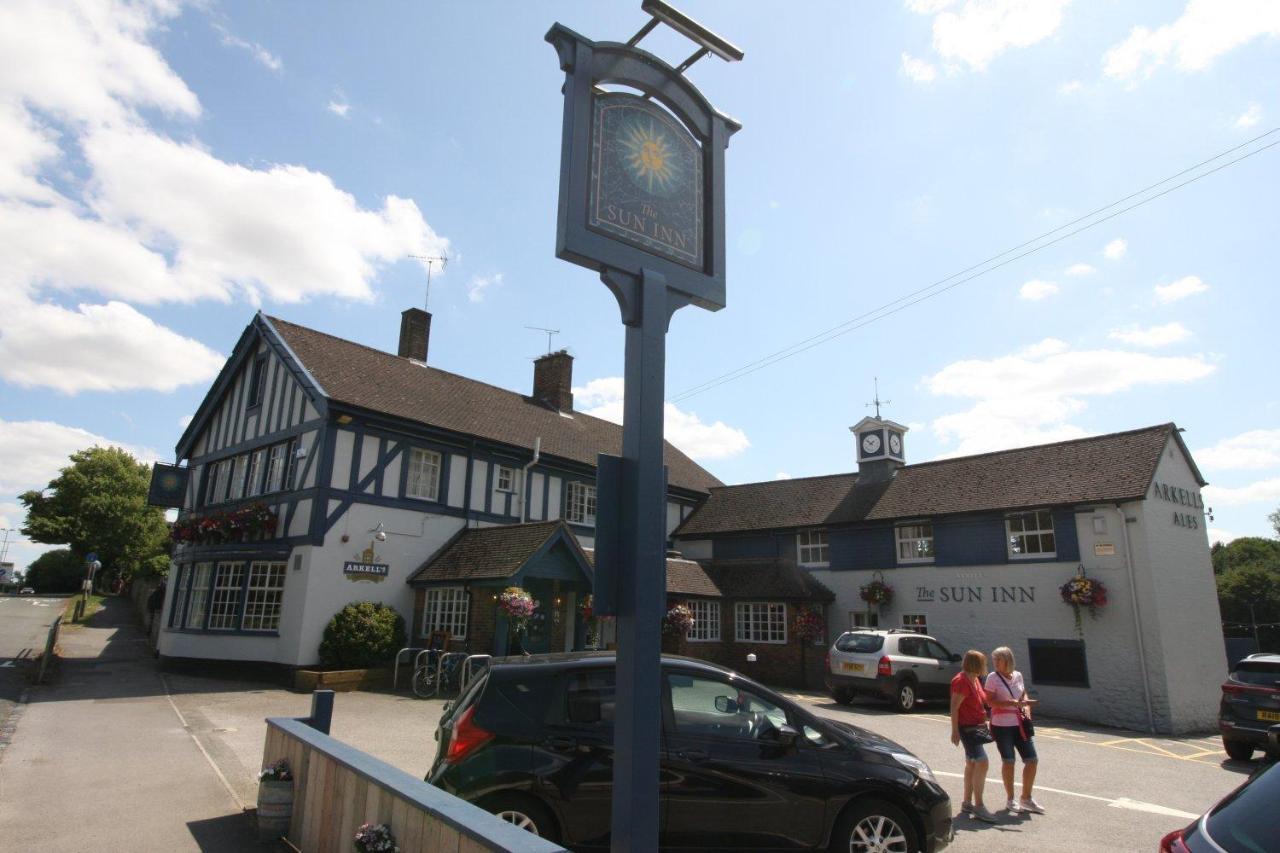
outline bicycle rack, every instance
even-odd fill
[[[473,654],[465,658],[462,664],[462,671],[459,692],[460,694],[465,691],[468,684],[475,674],[473,670],[473,664],[483,664],[476,668],[487,668],[491,659],[491,655],[485,654]]]
[[[398,674],[401,663],[401,656],[407,652],[421,651],[423,647],[406,647],[401,649],[397,652],[393,666],[393,690],[395,690],[398,682]]]

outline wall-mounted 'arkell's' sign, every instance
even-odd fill
[[[350,580],[360,582],[380,582],[389,575],[389,565],[379,563],[348,561],[343,563],[343,574]]]

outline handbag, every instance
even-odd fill
[[[1034,722],[1027,716],[1023,707],[1018,707],[1017,712],[1019,718],[1018,723],[1020,738],[1023,741],[1030,741],[1034,734]],[[997,670],[996,673],[1001,680],[1005,684],[1008,694],[1012,696],[1011,686],[1006,678]],[[1026,691],[1024,686],[1022,696],[1017,698],[1022,698],[1026,696]]]
[[[994,738],[987,723],[983,723],[976,725],[959,727],[962,734],[966,734],[973,738],[978,744],[988,744],[994,742]]]

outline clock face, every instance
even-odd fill
[[[889,440],[889,447],[891,452],[895,454],[901,454],[902,443],[901,438],[898,434],[891,434]]]
[[[862,448],[866,454],[874,454],[880,449],[881,443],[881,439],[877,433],[869,433],[862,438]]]

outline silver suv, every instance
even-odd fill
[[[911,711],[920,699],[948,699],[950,680],[959,672],[961,656],[950,652],[932,637],[903,629],[860,629],[841,634],[828,651],[824,682],[832,697],[841,704],[848,704],[856,694],[876,695],[890,700],[901,713]]]

